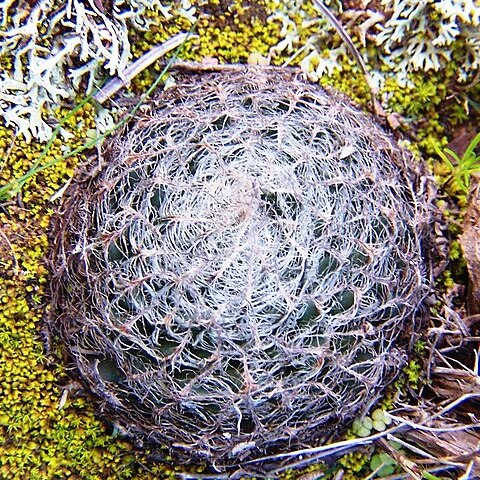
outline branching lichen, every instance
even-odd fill
[[[458,68],[457,76],[460,81],[465,81],[480,69],[480,31],[479,27],[480,11],[480,2],[473,0],[449,0],[420,2],[416,0],[383,0],[383,4],[388,17],[376,39],[376,43],[384,53],[383,60],[389,67],[399,81],[408,82],[408,73],[414,71],[438,71],[443,69],[454,60]]]
[[[156,2],[131,1],[127,3],[116,0],[108,11],[102,2],[83,2],[79,0],[70,0],[66,2],[56,2],[52,0],[44,0],[34,4],[31,9],[15,8],[17,2],[10,2],[2,6],[2,12],[0,35],[1,41],[0,56],[13,56],[12,68],[0,72],[0,112],[7,125],[13,125],[29,141],[31,137],[45,141],[52,135],[52,128],[43,117],[42,112],[73,101],[79,93],[88,94],[104,75],[120,75],[127,66],[131,56],[129,29],[136,25],[146,27],[143,20],[146,10],[156,7],[161,14],[168,16],[169,9]]]
[[[203,57],[214,57],[223,62],[245,61],[251,52],[258,52],[275,64],[299,64],[323,85],[333,85],[364,104],[369,95],[363,79],[345,54],[338,37],[308,2],[290,1],[162,1],[146,2],[139,0],[106,2],[98,1],[58,1],[22,2],[8,0],[0,4],[0,181],[2,185],[27,172],[43,150],[37,139],[46,139],[66,110],[58,110],[59,104],[70,110],[101,78],[119,74],[133,59],[180,31],[188,31],[196,20],[199,37],[184,53],[185,58],[201,61]],[[2,205],[0,213],[0,340],[2,349],[0,367],[2,396],[0,400],[0,477],[14,479],[67,477],[76,479],[171,478],[173,469],[148,462],[147,457],[132,452],[132,447],[95,418],[90,404],[68,385],[64,369],[51,366],[59,359],[57,350],[44,354],[41,330],[45,316],[45,286],[49,280],[43,261],[49,246],[45,233],[54,207],[49,201],[72,175],[76,159],[70,158],[29,181],[19,196]],[[342,2],[348,9],[342,12],[337,1],[325,2],[343,22],[371,67],[385,109],[403,116],[402,125],[413,137],[409,147],[430,157],[436,174],[446,180],[448,172],[435,157],[435,146],[444,147],[463,123],[473,121],[480,105],[480,86],[462,90],[454,82],[473,78],[478,65],[478,1],[424,1],[428,28],[421,32],[414,18],[405,14],[412,2],[392,1],[385,2]],[[79,112],[53,146],[44,161],[50,161],[81,144],[77,138],[91,135],[94,128],[107,129],[113,107],[107,105],[100,115],[87,110]],[[133,91],[143,93],[160,67],[155,65],[132,82]],[[358,453],[351,469],[345,467],[345,478],[365,478],[357,470],[369,462],[365,455]],[[423,74],[425,52],[441,65],[434,78]],[[454,287],[462,276],[447,270],[439,284]],[[395,21],[403,22],[403,37],[390,39],[385,31],[396,32]],[[408,61],[408,48],[417,53],[417,66]],[[419,41],[432,41],[433,47],[418,50]],[[458,212],[445,210],[445,214],[458,220]],[[408,69],[403,73],[396,62],[404,61]],[[354,10],[366,3],[371,10]],[[452,257],[458,253],[454,243]],[[458,201],[467,204],[465,195]]]

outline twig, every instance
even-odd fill
[[[376,96],[376,89],[373,81],[368,71],[367,66],[362,56],[352,41],[349,35],[341,24],[325,5],[321,0],[313,0],[314,4],[329,21],[346,44],[359,66],[364,76],[370,91],[374,113],[380,116],[385,116],[385,113],[381,105]]]
[[[478,428],[478,424],[469,424],[461,426],[451,427],[428,427],[424,425],[418,424],[414,422],[392,414],[388,412],[385,412],[386,415],[393,420],[399,423],[420,431],[440,433],[445,432],[462,431],[467,430],[471,428]],[[467,398],[461,398],[450,404],[441,411],[434,415],[428,418],[431,420],[440,416],[453,408]],[[480,392],[479,394],[472,394],[464,395],[461,397],[476,397],[480,396]]]
[[[300,73],[301,71],[299,67],[293,66],[280,67],[271,65],[250,65],[241,63],[223,64],[206,64],[190,61],[176,60],[169,69],[172,70],[185,70],[196,73],[217,72],[225,73],[230,72],[234,73],[235,72],[259,71],[266,72],[279,72],[283,71],[295,73],[296,72]]]
[[[192,35],[188,33],[181,33],[172,37],[168,40],[150,50],[134,62],[117,77],[114,78],[107,82],[94,96],[95,100],[102,104],[112,96],[119,90],[130,83],[132,79],[136,77],[139,73],[170,51],[182,45],[188,38],[192,38]]]
[[[468,480],[472,478],[474,478],[472,474],[473,474],[473,470],[476,464],[477,464],[477,460],[474,458],[472,458],[472,459],[469,463],[467,468],[464,474],[460,477],[459,476],[459,480]]]
[[[476,393],[473,393],[465,394],[453,401],[440,411],[435,414],[431,417],[429,418],[432,420],[441,416],[453,409],[465,401],[472,398],[479,398],[480,396],[480,392]],[[478,429],[478,424],[476,425],[469,425],[472,427],[477,427]]]
[[[402,454],[396,450],[386,441],[382,437],[378,442],[389,455],[391,455],[404,471],[408,473],[413,480],[421,480],[418,474],[419,469],[415,463],[409,460]]]
[[[263,457],[245,462],[245,464],[249,464],[263,462],[271,460],[277,460],[283,458],[298,457],[304,455],[310,455],[328,452],[328,455],[336,453],[338,451],[342,451],[346,449],[369,444],[387,436],[387,435],[400,430],[404,426],[400,425],[391,428],[383,432],[368,436],[369,437],[358,438],[336,442],[337,443],[310,448]],[[316,456],[315,459],[320,458]]]
[[[411,451],[426,458],[428,458],[432,460],[437,460],[437,458],[433,455],[432,455],[425,451],[413,445],[398,437],[394,435],[388,435],[386,440],[390,440],[397,443]]]

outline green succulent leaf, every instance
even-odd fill
[[[373,473],[374,471],[376,476],[381,478],[393,474],[397,465],[396,461],[389,455],[385,453],[380,453],[372,456],[370,463],[370,467]]]

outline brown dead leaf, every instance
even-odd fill
[[[468,370],[442,367],[434,367],[432,370],[432,388],[437,396],[448,398],[459,397],[463,395],[476,394],[480,395],[480,377],[473,371]],[[475,413],[480,419],[480,412],[475,412]]]
[[[423,447],[431,454],[441,459],[452,462],[467,462],[474,460],[476,463],[480,461],[479,455],[480,435],[477,431],[430,432],[418,430],[412,430],[405,434],[406,438]],[[479,466],[475,471],[480,474]]]
[[[448,148],[455,152],[459,157],[462,157],[469,145],[476,135],[477,131],[475,126],[472,124],[464,124],[455,130],[452,135],[453,140],[448,144]]]
[[[471,184],[470,196],[468,209],[465,217],[463,233],[459,239],[465,258],[469,275],[469,281],[467,303],[467,307],[470,314],[475,314],[480,313],[480,179],[478,175],[474,175]]]

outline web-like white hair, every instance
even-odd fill
[[[371,119],[342,100],[285,72],[249,72],[182,76],[174,87],[161,94],[148,111],[105,147],[106,164],[99,174],[77,183],[63,207],[65,211],[55,259],[59,272],[53,310],[60,311],[58,324],[77,366],[92,391],[102,398],[105,410],[133,434],[141,432],[188,457],[202,456],[220,466],[276,449],[299,447],[324,441],[334,429],[370,405],[403,364],[405,339],[427,288],[418,228],[423,216],[406,163],[409,159]]]

